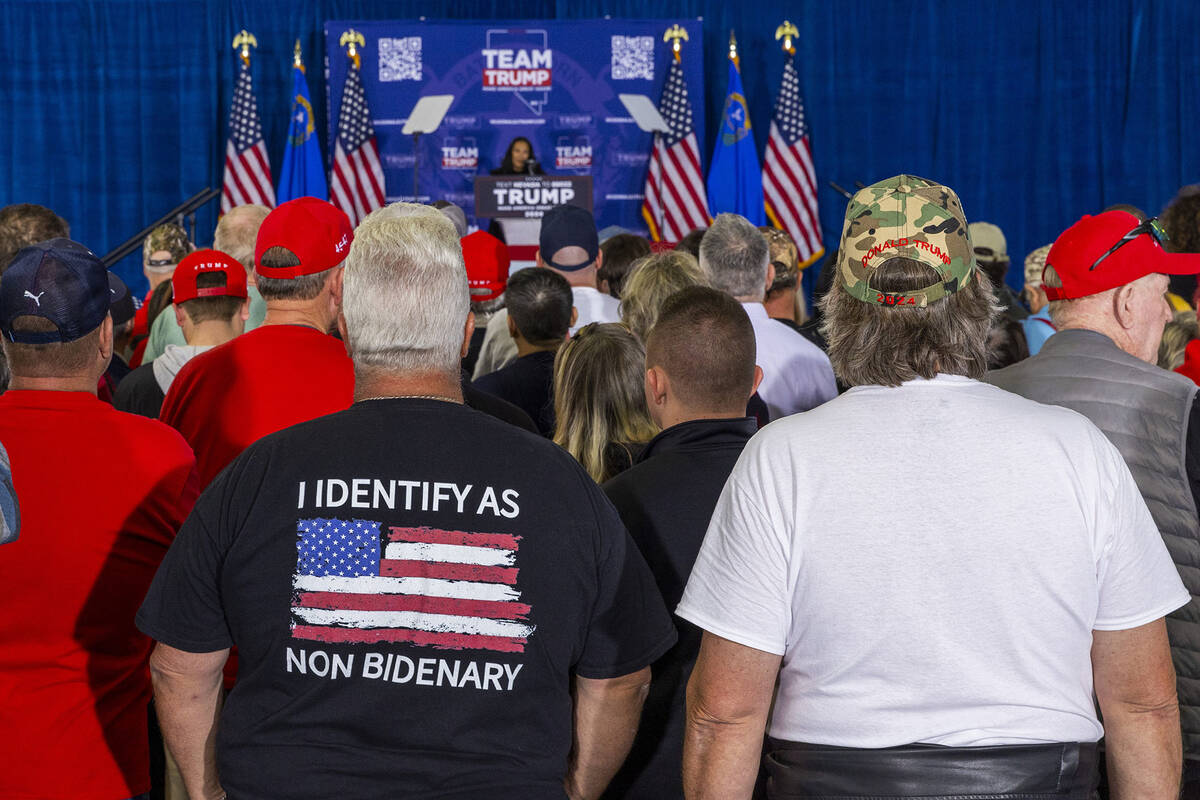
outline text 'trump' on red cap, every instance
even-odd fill
[[[239,262],[223,252],[211,249],[204,249],[191,252],[178,264],[172,277],[173,303],[177,304],[199,298],[225,296],[245,299],[248,295],[247,276],[244,268]],[[222,274],[226,282],[222,285],[201,288],[197,286],[198,277],[203,274]]]

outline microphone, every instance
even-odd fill
[[[526,162],[526,173],[529,175],[534,175],[534,168],[537,163],[537,160],[531,156]]]

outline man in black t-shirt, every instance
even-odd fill
[[[616,772],[633,739],[651,664],[673,645],[677,636],[647,568],[604,495],[569,456],[551,443],[463,406],[457,366],[472,330],[465,273],[454,227],[439,215],[368,220],[358,227],[346,264],[341,328],[355,367],[355,402],[349,409],[272,434],[249,447],[208,487],[166,558],[138,616],[139,627],[160,642],[151,661],[163,731],[193,797],[370,798],[533,798],[596,797]],[[238,681],[214,723],[222,662],[231,644],[241,653]]]
[[[739,303],[718,290],[692,286],[668,298],[646,341],[646,393],[651,415],[662,430],[641,452],[635,465],[603,485],[649,565],[668,608],[674,609],[680,600],[721,491],[744,446],[757,430],[757,421],[744,415],[747,400],[754,392],[763,374],[755,364],[755,338],[750,319]],[[685,712],[685,688],[700,649],[701,630],[676,616],[680,641],[653,665],[654,678],[634,747],[604,798],[648,798],[663,800],[683,797],[681,770]]]
[[[475,381],[474,387],[513,403],[530,415],[544,436],[553,437],[555,426],[553,379],[555,357],[577,316],[569,283],[558,273],[548,270],[525,269],[512,276],[507,287],[508,326],[509,334],[516,343],[518,358],[508,365]]]

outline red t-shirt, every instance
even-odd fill
[[[21,538],[0,548],[0,728],[7,742],[0,749],[0,798],[127,798],[150,790],[146,708],[152,694],[147,664],[153,642],[134,627],[134,617],[160,562],[199,493],[192,453],[178,433],[155,421],[117,411],[87,392],[10,391],[0,397],[0,438],[8,452],[21,511]]]
[[[301,422],[345,409],[352,403],[354,382],[353,367],[342,342],[311,327],[296,325],[271,325],[255,329],[190,360],[177,374],[165,398],[159,418],[179,431],[195,451],[201,486],[206,487],[218,473],[250,444],[267,435]]]

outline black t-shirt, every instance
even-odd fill
[[[753,418],[684,421],[663,431],[646,446],[635,465],[603,484],[603,489],[617,509],[635,543],[647,561],[668,607],[673,610],[679,603],[720,493],[746,443],[758,430]],[[667,800],[683,797],[681,771],[685,713],[685,688],[699,652],[702,630],[676,616],[680,641],[652,666],[652,684],[633,748],[605,795],[606,800],[622,798],[653,798]]]
[[[121,382],[114,393],[113,404],[118,410],[158,419],[165,396],[154,374],[153,362],[140,366],[129,373]]]
[[[177,649],[207,653],[236,644],[240,654],[239,678],[222,711],[217,742],[221,782],[233,799],[278,797],[282,786],[290,798],[553,798],[559,800],[572,738],[571,674],[597,679],[617,677],[647,666],[673,645],[676,633],[651,576],[610,502],[571,457],[552,443],[458,404],[411,398],[361,401],[345,411],[301,424],[260,440],[226,468],[203,494],[162,564],[136,621],[144,633]]]
[[[553,387],[553,378],[555,351],[537,351],[518,358],[510,364],[474,381],[475,388],[503,399],[521,408],[534,420],[542,434],[549,437],[553,437],[555,426]]]

